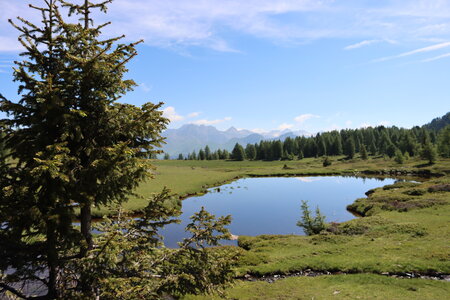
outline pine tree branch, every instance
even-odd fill
[[[0,287],[2,288],[2,292],[4,291],[8,291],[12,293],[16,296],[23,299],[28,299],[28,297],[26,295],[11,287],[6,284],[0,282]]]

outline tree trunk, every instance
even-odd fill
[[[47,295],[48,299],[56,299],[58,295],[57,290],[57,283],[58,261],[57,247],[56,232],[56,226],[53,220],[52,221],[47,222],[47,232],[46,236],[47,242],[47,261],[49,270],[48,287],[48,291]]]

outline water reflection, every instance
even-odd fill
[[[353,215],[346,210],[346,206],[358,198],[365,197],[364,193],[370,189],[394,183],[395,179],[383,178],[372,178],[333,176],[316,176],[312,177],[280,177],[246,178],[215,188],[210,189],[208,193],[202,196],[189,198],[183,201],[183,213],[180,217],[182,221],[181,225],[171,224],[161,232],[165,237],[165,244],[169,247],[176,247],[176,242],[187,236],[183,230],[189,220],[189,216],[200,210],[203,205],[210,213],[220,216],[231,214],[233,219],[232,223],[229,228],[233,235],[290,234],[303,234],[302,228],[295,226],[301,215],[300,206],[302,200],[307,200],[311,209],[315,210],[317,205],[326,217],[326,222],[340,222],[353,219]]]

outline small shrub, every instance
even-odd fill
[[[404,157],[402,153],[398,148],[395,152],[395,156],[394,160],[399,164],[403,164],[404,162]]]
[[[308,206],[307,201],[302,200],[302,206],[301,204],[302,214],[302,218],[301,220],[297,222],[297,226],[302,227],[307,235],[312,235],[317,234],[324,230],[325,230],[326,226],[325,220],[325,216],[322,215],[318,207],[316,209],[316,214],[314,217],[312,216]]]
[[[332,163],[332,161],[330,160],[328,156],[326,156],[323,161],[323,167],[326,167],[331,165]]]
[[[410,189],[412,190],[408,190],[404,192],[403,193],[407,195],[414,196],[420,196],[425,194],[426,192],[426,190],[422,189]]]

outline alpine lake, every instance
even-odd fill
[[[244,178],[221,186],[208,189],[207,193],[201,196],[190,197],[182,201],[182,213],[180,217],[181,223],[168,225],[160,232],[164,238],[165,247],[177,248],[177,243],[188,236],[184,229],[189,222],[189,218],[203,207],[209,212],[217,217],[231,215],[232,221],[228,228],[234,236],[246,235],[253,236],[265,234],[293,234],[304,235],[303,229],[296,225],[302,214],[300,206],[302,200],[307,201],[310,208],[314,215],[317,206],[326,218],[325,222],[341,222],[356,218],[353,214],[347,211],[346,207],[358,198],[365,197],[365,192],[371,189],[395,183],[397,179],[387,178],[359,177],[327,176],[315,176],[311,177],[274,177]],[[225,241],[221,244],[235,245],[237,241]]]

